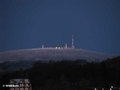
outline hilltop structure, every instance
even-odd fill
[[[72,48],[76,48],[74,46],[74,36],[72,34]]]
[[[74,43],[74,35],[72,35],[72,43],[71,47],[68,47],[66,42],[64,47],[57,46],[55,47],[44,47],[44,45],[42,45],[42,49],[71,49],[69,48],[74,49],[75,48]]]

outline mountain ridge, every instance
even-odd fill
[[[70,49],[72,48],[68,49],[63,49],[47,48],[32,48],[30,49],[26,49],[14,50],[2,52],[0,52],[0,61],[16,60],[43,60],[47,61],[52,59],[53,60],[64,60],[62,59],[70,60],[83,59],[89,61],[99,61],[104,60],[110,58],[110,59],[117,56],[117,55],[108,54],[96,52],[88,50],[80,49]]]

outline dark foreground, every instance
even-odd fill
[[[120,87],[120,57],[115,57],[117,58],[110,59],[100,62],[87,62],[86,60],[82,60],[70,61],[66,60],[55,62],[51,60],[47,63],[43,63],[39,62],[35,63],[33,67],[25,70],[21,69],[17,71],[11,72],[5,72],[0,74],[0,90],[8,90],[8,88],[3,88],[2,85],[4,84],[8,84],[10,79],[17,78],[29,78],[29,79],[31,82],[32,86],[32,90],[94,90],[95,87],[100,88],[100,90],[102,90],[103,87],[104,89],[105,90],[110,90],[110,87],[111,85],[115,87]]]

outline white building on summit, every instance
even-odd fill
[[[67,48],[71,49],[70,48],[74,49],[75,48],[74,43],[74,36],[72,34],[72,46],[70,47],[67,46],[67,44],[66,42],[64,47],[57,46],[55,47],[44,47],[44,45],[42,45],[42,49],[69,49]]]

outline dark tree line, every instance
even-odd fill
[[[74,60],[76,61],[64,60],[55,62],[51,60],[47,63],[43,63],[39,62],[35,63],[33,67],[29,69],[25,70],[21,69],[19,71],[11,72],[4,73],[0,75],[0,84],[2,87],[2,84],[7,84],[11,78],[26,78],[24,77],[29,78],[32,84],[33,90],[84,90],[89,88],[87,87],[100,87],[109,88],[111,84],[112,85],[119,87],[120,87],[120,57],[115,57],[117,58],[110,59],[100,62],[88,62],[85,60]],[[27,72],[27,77],[26,75]],[[1,88],[0,90],[2,90]]]

